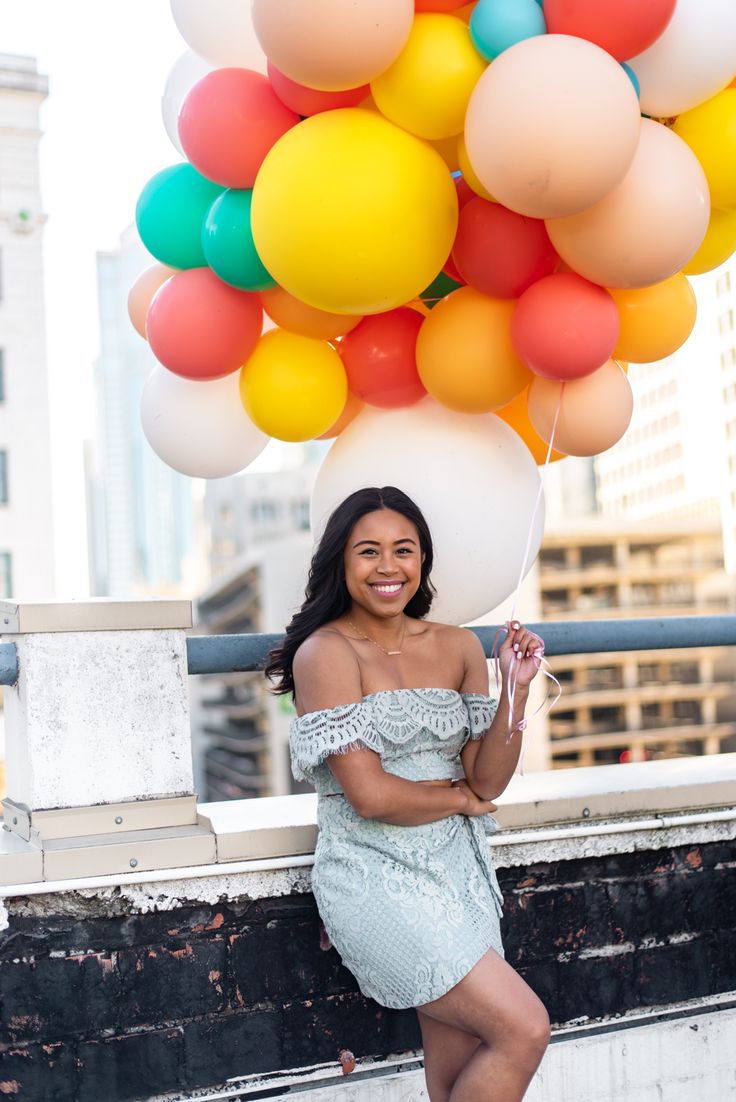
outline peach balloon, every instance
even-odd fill
[[[500,54],[481,76],[470,98],[465,123],[465,138],[469,160],[480,182],[500,203],[521,214],[542,219],[574,214],[599,201],[622,180],[636,152],[640,121],[639,103],[632,84],[622,67],[601,48],[580,38],[563,35],[542,35],[520,41]]]
[[[409,36],[414,18],[413,0],[325,0],[253,0],[252,17],[256,35],[269,60],[290,79],[312,88],[330,91],[340,91],[366,84],[386,70],[400,53]]]
[[[279,326],[288,331],[321,340],[330,340],[344,335],[354,328],[362,320],[361,316],[329,313],[310,306],[278,286],[262,292],[260,296],[266,314]]]
[[[559,255],[578,273],[591,281],[610,288],[637,288],[661,282],[683,268],[699,248],[707,230],[710,211],[708,185],[702,168],[689,147],[668,128],[650,119],[642,119],[640,141],[632,164],[621,183],[597,204],[577,214],[547,221],[548,234]]]
[[[625,373],[614,360],[610,360],[593,373],[578,380],[561,383],[537,377],[529,386],[528,411],[532,425],[541,438],[549,443],[552,438],[555,419],[559,405],[559,414],[554,434],[553,445],[568,455],[581,456],[594,456],[612,447],[624,434],[630,422],[633,410],[633,393]]]
[[[154,295],[163,284],[176,273],[176,269],[157,263],[146,269],[137,277],[130,290],[127,302],[128,312],[130,320],[137,332],[147,340],[145,326],[147,312]]]
[[[672,354],[687,340],[696,322],[697,302],[691,285],[681,272],[660,283],[639,289],[615,289],[610,292],[616,305],[620,320],[619,336],[614,352],[614,357],[637,363],[654,362]]]
[[[529,384],[533,374],[520,362],[511,344],[510,323],[515,301],[488,298],[470,287],[462,287],[440,301],[422,324],[417,342],[416,355],[420,378],[430,395],[447,408],[460,412],[472,413],[491,412],[507,404]]]
[[[526,445],[538,465],[544,464],[549,450],[549,445],[539,436],[531,422],[528,411],[528,390],[524,389],[512,402],[496,411],[496,415],[506,422],[517,434]],[[550,455],[549,463],[565,458],[565,454],[553,448]]]

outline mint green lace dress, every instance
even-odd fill
[[[393,689],[368,695],[361,702],[309,713],[293,720],[290,731],[291,762],[294,778],[311,782],[317,790],[319,831],[312,881],[317,906],[328,936],[364,993],[388,1008],[414,1007],[440,997],[464,977],[490,947],[503,955],[499,925],[503,900],[491,859],[486,836],[499,827],[491,815],[473,818],[461,815],[417,826],[399,826],[361,818],[351,806],[325,760],[327,756],[360,748],[380,753],[384,770],[409,780],[454,778],[462,775],[459,754],[468,738],[481,738],[491,724],[497,702],[486,695],[460,693],[447,689]]]

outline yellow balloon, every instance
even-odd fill
[[[533,375],[518,358],[511,343],[510,323],[515,301],[491,299],[470,287],[462,287],[440,301],[421,325],[416,349],[417,364],[420,377],[429,394],[437,401],[455,411],[471,413],[491,412],[505,406],[531,382]]]
[[[285,441],[304,441],[325,433],[339,418],[345,405],[348,391],[346,373],[338,353],[330,344],[275,328],[262,336],[240,373],[240,396],[248,416],[265,433]]]
[[[686,277],[680,272],[660,283],[637,289],[611,289],[610,293],[615,301],[620,316],[620,333],[614,352],[615,358],[636,363],[654,362],[672,354],[686,341],[695,324],[697,304],[694,292]]]
[[[323,311],[361,315],[387,311],[417,297],[443,266],[451,250],[457,226],[458,210],[456,190],[450,173],[436,150],[373,112],[350,108],[316,114],[286,132],[268,152],[254,184],[251,215],[253,236],[260,259],[277,282],[298,299]]]
[[[469,160],[465,143],[464,135],[461,134],[457,140],[457,150],[458,164],[462,174],[463,178],[471,189],[479,196],[489,201],[496,201],[480,181],[476,175]]]
[[[694,108],[679,115],[673,126],[673,131],[688,144],[702,165],[709,187],[712,205],[717,208],[726,209],[736,208],[736,88],[728,88]]]
[[[488,64],[474,48],[468,28],[462,20],[445,13],[423,13],[416,16],[408,39],[401,53],[389,68],[371,82],[371,91],[380,110],[387,118],[420,137],[435,140],[459,134],[463,129],[467,105],[474,87]]]
[[[708,227],[703,242],[697,251],[683,269],[684,273],[690,275],[702,274],[718,267],[727,260],[736,249],[736,210],[720,210],[712,207]]]

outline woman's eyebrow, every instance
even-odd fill
[[[380,546],[379,541],[375,540],[363,539],[352,546],[355,548],[364,545]],[[409,537],[404,537],[394,541],[394,545],[405,543],[410,543],[416,546],[416,541]]]

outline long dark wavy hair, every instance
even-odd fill
[[[412,522],[417,530],[423,558],[419,588],[405,608],[406,615],[422,619],[429,612],[435,592],[430,580],[433,558],[433,545],[428,525],[421,511],[411,498],[394,486],[360,489],[351,494],[332,512],[311,561],[304,602],[287,627],[285,638],[269,653],[265,666],[266,677],[275,682],[272,691],[276,694],[294,693],[293,660],[299,646],[321,626],[343,615],[350,609],[352,602],[345,580],[344,555],[350,534],[358,520],[367,514],[384,509],[393,510]]]

